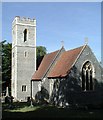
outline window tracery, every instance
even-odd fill
[[[83,66],[82,71],[82,90],[86,91],[89,90],[93,90],[93,69],[91,64],[88,60]]]

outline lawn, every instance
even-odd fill
[[[4,104],[3,105],[2,120],[7,119],[7,120],[10,119],[26,119],[41,118],[62,118],[77,119],[90,119],[92,120],[99,119],[103,120],[103,109],[78,109],[62,108],[58,108],[54,106],[49,105],[41,106],[30,106],[29,104],[25,103],[13,103],[13,107],[10,108],[10,105]]]

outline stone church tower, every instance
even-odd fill
[[[26,100],[30,97],[31,91],[31,82],[30,84],[31,78],[36,69],[36,21],[35,19],[31,20],[32,19],[21,18],[17,16],[12,23],[12,78],[11,89],[12,93],[11,93],[15,100],[24,101],[28,101]]]

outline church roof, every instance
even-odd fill
[[[82,46],[71,50],[62,52],[60,56],[58,56],[58,58],[55,64],[50,71],[47,76],[48,78],[52,78],[63,77],[67,76],[68,72],[69,72],[73,65],[76,61],[82,51],[85,46]],[[54,59],[58,54],[58,53],[60,50],[53,52],[46,55],[44,57],[39,67],[39,68],[34,74],[32,78],[32,80],[41,80],[46,73],[47,70],[50,69],[50,67],[49,69],[51,62],[52,64]]]
[[[72,67],[75,63],[77,59],[82,51],[84,46],[77,48],[67,51],[64,52],[60,57],[56,64],[51,71],[48,76],[48,78],[53,78],[62,77],[66,77]]]
[[[56,52],[52,52],[50,53],[45,55],[38,69],[34,74],[32,77],[32,80],[41,80],[44,76],[48,70],[50,66],[51,67],[52,62],[54,61],[57,55],[61,50],[62,49],[55,51]]]

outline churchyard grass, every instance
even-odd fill
[[[99,119],[103,120],[103,109],[76,109],[62,108],[58,108],[54,106],[50,105],[42,105],[30,106],[30,102],[29,104],[25,103],[13,103],[13,106],[15,107],[11,107],[11,106],[7,104],[3,104],[2,106],[3,110],[2,115],[2,119],[24,119],[41,118],[63,118],[80,119],[93,119],[91,120]]]

